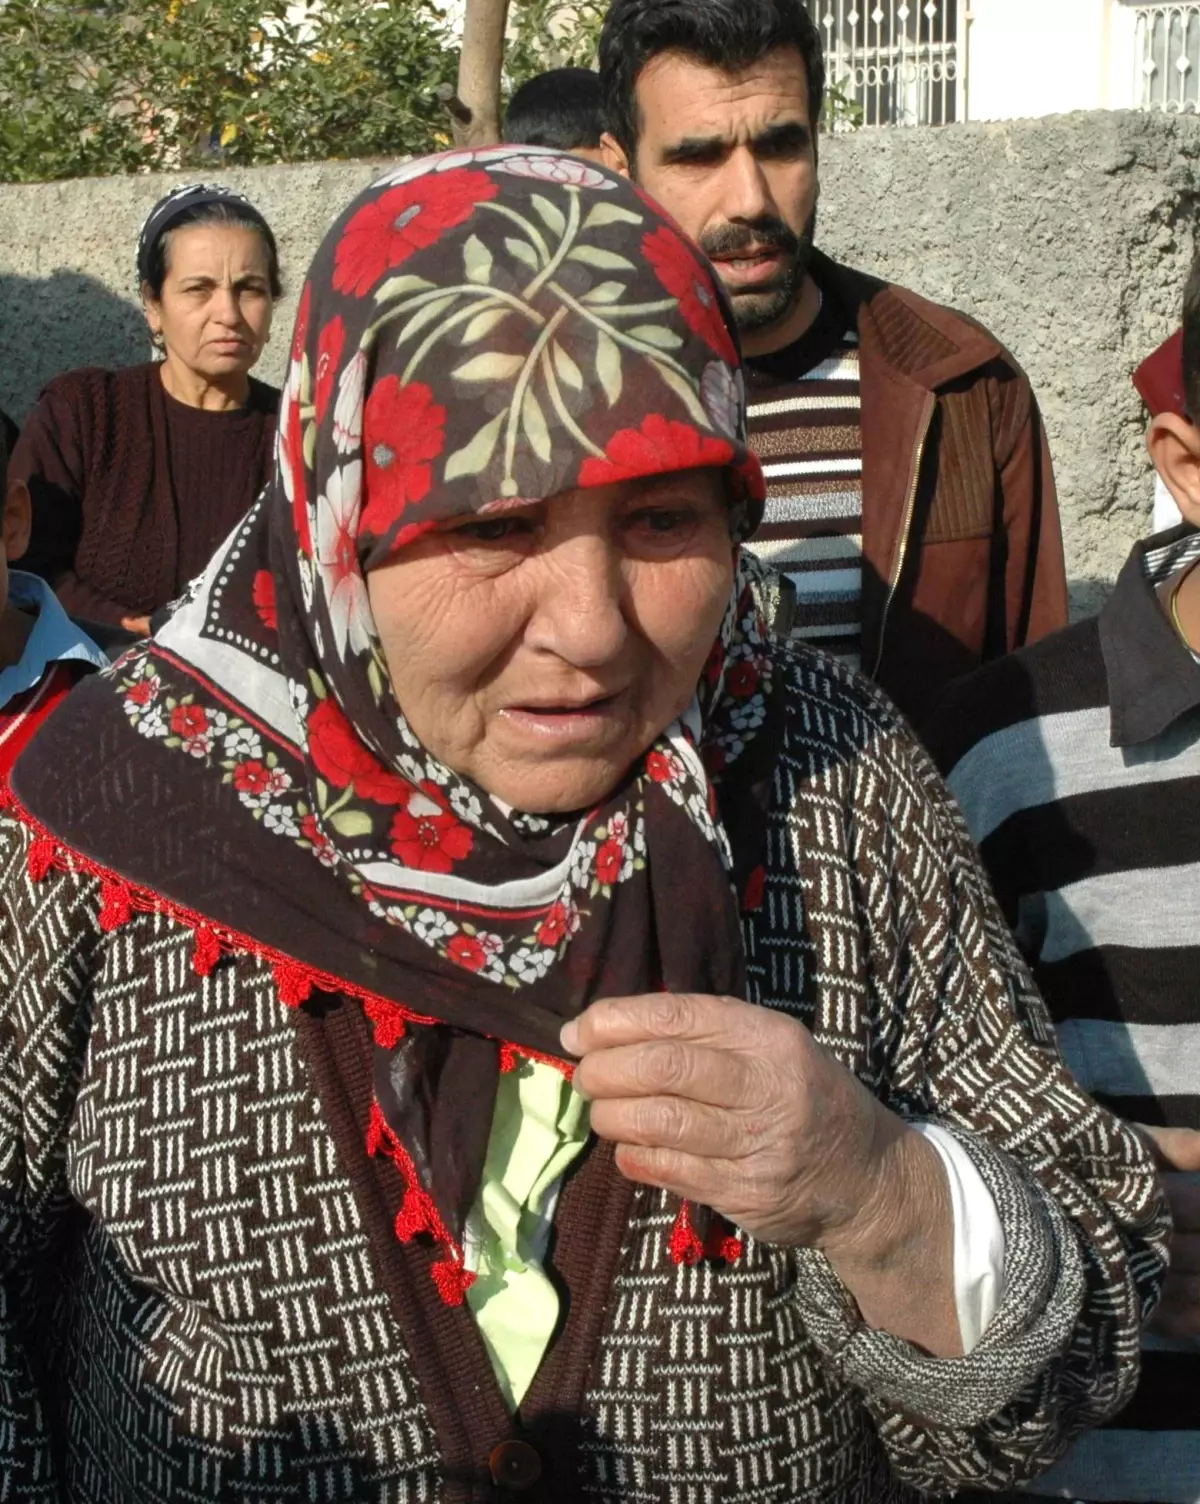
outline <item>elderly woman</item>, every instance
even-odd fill
[[[762,473],[747,451],[739,360],[720,284],[664,214],[619,177],[555,155],[499,149],[428,160],[393,174],[349,208],[318,253],[301,303],[274,483],[161,634],[75,693],[17,766],[2,845],[0,1199],[4,1212],[0,1462],[18,1497],[55,1490],[68,1504],[190,1500],[886,1501],[1027,1479],[1131,1393],[1139,1323],[1159,1290],[1166,1224],[1153,1172],[1136,1136],[1085,1098],[1058,1062],[1043,1011],[996,911],[955,807],[897,713],[834,661],[766,639],[739,550],[762,514]]]
[[[269,338],[274,302],[281,294],[277,249],[270,227],[254,205],[226,188],[188,184],[157,203],[142,229],[137,252],[138,281],[151,337],[162,359],[116,372],[87,367],[56,378],[44,391],[12,454],[11,475],[28,483],[34,503],[34,531],[27,567],[47,578],[70,611],[87,619],[145,634],[152,613],[177,597],[185,583],[204,569],[216,547],[247,511],[270,475],[279,392],[249,376]]]

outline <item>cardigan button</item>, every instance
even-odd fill
[[[515,1493],[525,1492],[538,1482],[542,1473],[542,1464],[538,1452],[528,1443],[517,1440],[509,1440],[495,1447],[489,1458],[489,1466],[493,1481],[499,1487]]]

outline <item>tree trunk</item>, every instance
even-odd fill
[[[466,0],[456,103],[466,110],[453,109],[455,142],[461,146],[478,147],[496,144],[501,138],[500,97],[506,26],[510,0]],[[469,111],[469,119],[462,118]]]

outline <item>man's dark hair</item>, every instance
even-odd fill
[[[1193,423],[1200,423],[1200,256],[1196,257],[1185,290],[1183,304],[1183,388],[1189,416]]]
[[[815,139],[825,91],[825,70],[820,33],[801,0],[614,0],[602,30],[599,59],[606,123],[633,165],[640,129],[635,85],[648,63],[658,55],[675,50],[728,73],[746,69],[780,48],[798,49],[804,61],[809,90],[809,121]]]
[[[506,143],[548,147],[568,152],[582,148],[599,148],[603,129],[602,93],[599,75],[589,69],[570,67],[545,72],[527,81],[512,97],[505,118],[503,138]]]

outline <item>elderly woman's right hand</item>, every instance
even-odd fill
[[[821,1248],[855,1298],[866,1322],[944,1357],[961,1355],[961,1335],[953,1296],[952,1213],[946,1177],[933,1146],[876,1099],[794,1017],[732,998],[659,993],[598,1002],[562,1030],[564,1048],[581,1057],[575,1085],[592,1103],[592,1128],[618,1145],[617,1164],[626,1176],[711,1207],[762,1241],[782,1246]]]
[[[1139,1125],[1139,1131],[1151,1144],[1168,1195],[1175,1227],[1171,1245],[1171,1267],[1165,1283],[1163,1297],[1150,1323],[1150,1330],[1169,1339],[1200,1339],[1200,1133],[1194,1130],[1155,1128]]]

